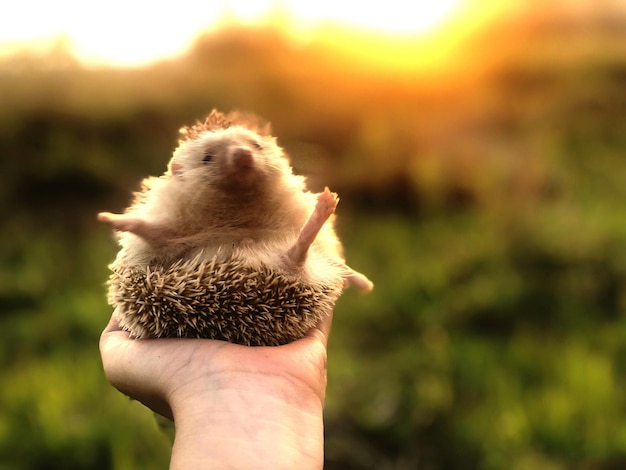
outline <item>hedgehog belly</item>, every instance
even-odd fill
[[[134,268],[111,265],[113,273],[109,280],[109,303],[118,309],[121,327],[137,338],[156,337],[184,337],[217,339],[250,346],[271,346],[285,344],[302,337],[331,311],[342,290],[343,282],[339,277],[336,282],[323,285],[306,282],[298,276],[266,267],[252,268],[235,258],[219,261],[214,258],[210,260],[179,261],[170,266],[149,266],[143,271]]]

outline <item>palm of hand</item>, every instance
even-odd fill
[[[100,348],[104,369],[108,379],[121,392],[139,401],[161,415],[173,418],[177,404],[192,401],[207,391],[273,393],[287,385],[291,388],[301,389],[303,394],[310,396],[312,392],[323,404],[326,385],[326,345],[332,319],[330,315],[302,339],[283,346],[265,347],[248,347],[215,340],[195,339],[131,339],[126,332],[119,329],[115,312],[100,339]]]

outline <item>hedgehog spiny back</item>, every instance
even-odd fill
[[[137,338],[156,337],[188,337],[218,339],[249,346],[272,346],[285,344],[302,337],[326,315],[330,313],[343,288],[340,276],[335,281],[322,284],[304,282],[302,278],[264,266],[252,268],[238,258],[203,260],[197,257],[191,260],[182,260],[167,267],[149,265],[145,271],[124,267],[116,268],[110,279],[109,302],[121,310],[120,326]]]

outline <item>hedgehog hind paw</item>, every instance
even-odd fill
[[[373,290],[374,284],[363,274],[348,268],[348,271],[343,275],[344,282],[344,286],[347,287],[354,286],[359,290],[363,292],[368,292]]]

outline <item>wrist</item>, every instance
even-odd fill
[[[233,468],[321,468],[323,463],[323,424],[322,419],[323,397],[305,382],[294,377],[234,371],[218,373],[195,381],[173,392],[170,401],[176,425],[176,437],[172,458],[172,468],[211,468],[211,462],[218,467],[220,462],[232,461],[234,455],[237,463]]]

